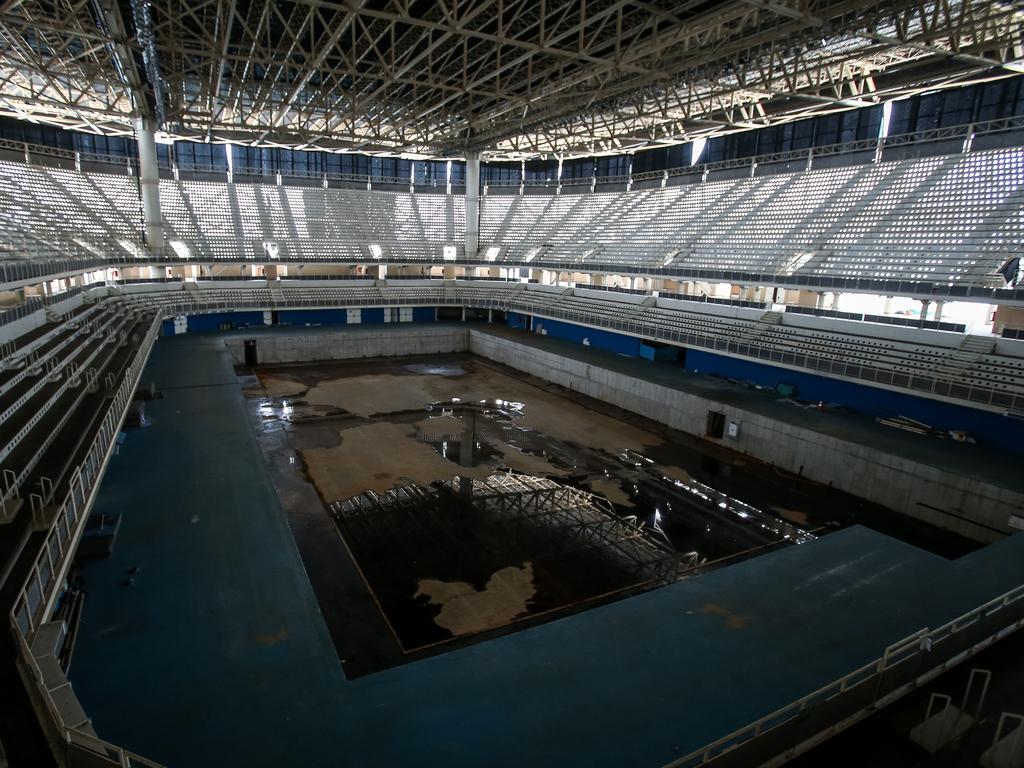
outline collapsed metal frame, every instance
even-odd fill
[[[479,550],[465,547],[465,539],[455,536],[459,504],[466,504],[479,513],[496,540],[506,541],[535,560],[589,551],[606,553],[629,574],[631,583],[621,585],[620,590],[674,582],[693,564],[691,555],[678,553],[646,536],[640,524],[619,517],[607,502],[591,494],[543,478],[509,473],[494,473],[486,480],[458,476],[428,489],[413,485],[391,489],[383,494],[368,492],[328,505],[344,537],[350,537],[349,550],[371,551],[388,561],[406,562],[423,552],[422,541],[431,542],[436,551],[485,566],[484,555]],[[380,567],[382,561],[375,558],[374,567]],[[567,536],[574,546],[566,546]]]

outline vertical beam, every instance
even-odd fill
[[[139,160],[139,179],[144,221],[145,241],[150,251],[160,251],[163,247],[163,228],[159,197],[159,178],[154,130],[151,120],[140,118],[135,121]]]
[[[465,258],[470,259],[476,258],[479,247],[479,198],[480,156],[478,152],[467,152],[466,157],[465,225]]]

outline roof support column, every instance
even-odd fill
[[[152,120],[140,117],[136,122],[136,134],[138,147],[140,191],[143,211],[145,240],[150,251],[158,252],[162,250],[164,241],[162,218],[159,197],[159,177],[155,138]]]
[[[476,259],[479,248],[479,224],[480,156],[478,152],[467,152],[466,157],[465,226],[465,258],[470,259]]]

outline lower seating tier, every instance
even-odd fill
[[[399,285],[308,288],[197,288],[124,294],[129,306],[161,310],[165,317],[245,310],[316,309],[419,306],[459,306],[499,310],[555,319],[675,344],[889,388],[908,389],[921,396],[955,400],[991,410],[1024,414],[1024,355],[982,354],[964,357],[957,346],[922,341],[917,343],[870,335],[862,322],[849,332],[822,331],[795,324],[762,322],[756,310],[718,314],[704,304],[692,310],[678,308],[679,302],[634,303],[586,296],[569,288],[560,292],[506,283],[433,286]]]

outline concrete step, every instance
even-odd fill
[[[970,335],[966,335],[959,346],[960,350],[977,356],[981,356],[991,354],[995,351],[997,340],[988,336]]]
[[[66,633],[66,624],[62,621],[51,621],[40,626],[32,644],[32,652],[34,656],[39,657],[50,655],[56,656],[63,644]]]
[[[950,705],[913,728],[910,733],[911,740],[930,753],[936,752],[963,734],[973,726],[975,719],[954,705]]]
[[[1019,715],[1003,712],[995,735],[999,736],[981,756],[979,762],[980,768],[1020,768],[1024,763],[1024,719]],[[1015,727],[1005,728],[1006,723],[1012,724],[1016,723]]]
[[[51,698],[64,724],[70,728],[77,728],[89,726],[89,720],[72,688],[69,682],[64,684],[50,691]]]
[[[0,509],[0,525],[6,524],[12,522],[17,516],[19,511],[23,505],[23,499],[19,497],[14,497],[4,500]]]

